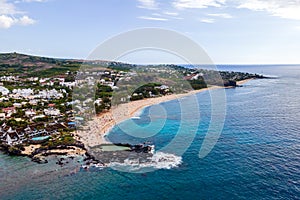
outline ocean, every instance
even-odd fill
[[[111,168],[83,170],[78,167],[81,161],[77,157],[62,168],[53,162],[45,165],[39,165],[24,157],[9,157],[0,153],[0,199],[150,199],[276,199],[300,199],[300,79],[300,66],[292,65],[257,65],[237,66],[223,65],[218,66],[218,70],[257,73],[274,77],[273,79],[262,79],[249,81],[242,87],[231,89],[225,89],[226,107],[226,113],[222,130],[216,139],[216,143],[207,156],[199,159],[199,152],[210,128],[210,123],[213,119],[212,114],[213,109],[210,91],[202,92],[196,95],[197,104],[184,107],[177,100],[163,103],[158,106],[147,107],[140,113],[140,117],[123,122],[121,126],[114,127],[108,137],[113,142],[126,142],[133,143],[148,142],[154,145],[158,154],[148,163],[138,164],[136,160],[132,160],[125,164],[112,163]],[[173,144],[175,148],[166,148]],[[140,133],[144,138],[137,137]],[[136,125],[132,126],[133,120]]]

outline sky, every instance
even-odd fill
[[[67,58],[87,58],[94,49],[103,42],[116,35],[135,29],[149,27],[161,28],[175,31],[188,37],[201,46],[216,64],[300,64],[300,0],[0,0],[0,52],[15,52],[52,57]],[[123,57],[120,61],[139,63],[177,63],[182,61],[175,56],[160,52],[145,51]]]

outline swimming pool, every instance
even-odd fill
[[[44,136],[40,137],[35,137],[30,140],[36,141],[40,141],[48,139],[50,136]]]

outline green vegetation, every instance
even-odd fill
[[[129,64],[117,62],[111,62],[108,64],[108,68],[113,70],[120,71],[128,72],[135,67],[137,66],[135,65]]]
[[[14,119],[10,119],[7,121],[7,125],[13,128],[14,129],[20,128],[24,128],[29,124],[25,121],[17,121]]]
[[[108,98],[112,96],[113,91],[111,87],[110,86],[100,85],[102,84],[97,84],[96,94],[95,95],[95,99],[102,98]]]
[[[73,135],[71,133],[67,132],[61,132],[60,134],[52,136],[51,138],[45,141],[41,144],[43,148],[44,147],[51,148],[55,148],[62,145],[69,146],[75,145],[77,142],[73,137]]]
[[[198,90],[200,89],[207,88],[207,84],[206,83],[203,79],[202,77],[201,79],[195,80],[189,80],[189,82],[191,86],[194,90]]]
[[[77,71],[81,68],[90,68],[91,71],[94,68],[107,68],[112,70],[128,72],[136,65],[127,64],[118,62],[94,61],[92,62],[86,62],[83,60],[59,59],[42,57],[27,55],[16,53],[7,53],[5,54],[0,54],[0,76],[13,74],[23,77],[37,76],[38,77],[52,77],[60,75],[65,75],[63,76],[68,77],[66,81],[73,81],[74,77],[73,73]]]
[[[154,97],[166,95],[168,93],[173,93],[168,89],[160,89],[160,85],[161,86],[163,85],[159,83],[149,83],[140,87],[133,92],[133,95],[132,95],[130,100],[132,101],[139,100],[141,99]]]
[[[73,72],[78,71],[80,67],[82,62],[80,61],[60,59],[40,57],[21,54],[15,53],[10,53],[6,54],[0,54],[0,75],[12,75],[10,74],[18,75],[22,77],[28,77],[32,76],[43,77],[51,77],[64,74],[68,72]]]

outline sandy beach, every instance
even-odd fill
[[[112,107],[110,111],[101,114],[89,121],[83,130],[77,130],[76,133],[78,139],[84,144],[86,148],[88,148],[99,145],[104,144],[110,143],[105,137],[113,127],[123,121],[135,116],[137,112],[144,108],[149,106],[154,105],[188,96],[196,94],[208,90],[224,88],[219,86],[211,86],[213,87],[206,88],[199,90],[194,90],[187,93],[179,94],[175,94],[154,98],[145,99],[137,101],[130,102],[116,106]],[[242,85],[253,79],[248,79],[241,81],[237,82],[237,85]]]

